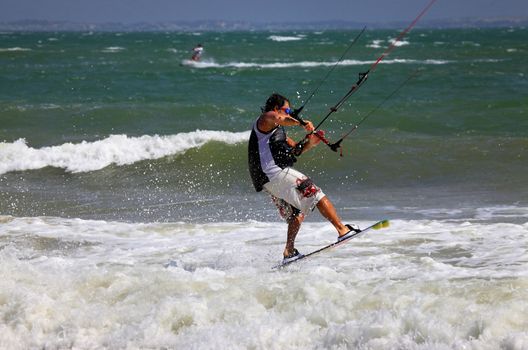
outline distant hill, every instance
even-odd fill
[[[0,22],[0,31],[106,31],[110,32],[116,31],[220,31],[255,30],[331,30],[356,29],[366,26],[371,29],[394,28],[401,28],[407,26],[408,22],[381,22],[375,23],[344,21],[305,22],[283,23],[259,23],[243,21],[206,21],[168,22],[150,23],[146,22],[136,23],[85,23],[61,21],[29,20],[21,20],[12,22]],[[468,18],[425,21],[418,23],[417,27],[426,28],[478,28],[501,27],[528,27],[528,17],[519,17],[517,18]]]

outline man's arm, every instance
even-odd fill
[[[268,111],[261,115],[258,122],[258,126],[261,131],[266,132],[270,131],[279,125],[284,126],[291,126],[302,125],[299,121],[292,117],[291,116],[273,111]],[[309,123],[312,129],[313,129],[313,124]],[[304,127],[306,128],[308,125]]]
[[[312,133],[308,134],[307,134],[305,138],[297,143],[288,137],[288,144],[292,147],[298,149],[296,150],[298,151],[294,152],[297,156],[301,154],[306,152],[316,146],[321,142],[321,140],[316,134]]]
[[[288,115],[271,111],[265,113],[259,118],[258,127],[262,131],[267,133],[279,125],[284,126],[302,126],[309,134],[303,140],[298,143],[289,137],[287,137],[287,142],[290,147],[295,148],[301,143],[303,144],[298,155],[307,151],[315,146],[320,142],[320,138],[313,134],[314,128],[313,123],[308,120],[304,120],[305,124],[303,125],[296,119]]]

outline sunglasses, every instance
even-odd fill
[[[281,110],[285,112],[283,113],[285,113],[289,115],[291,114],[292,110],[291,108],[287,107],[282,107]]]

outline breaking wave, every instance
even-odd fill
[[[153,135],[146,135],[138,137],[130,137],[126,135],[112,135],[104,139],[92,142],[70,143],[39,148],[33,148],[27,145],[26,140],[19,139],[11,143],[0,142],[0,174],[16,171],[20,171],[40,169],[48,166],[62,168],[69,172],[75,173],[99,170],[112,164],[125,165],[148,159],[156,159],[171,155],[181,154],[190,149],[198,148],[211,141],[223,142],[227,144],[234,144],[247,141],[249,137],[249,131],[236,133],[224,131],[197,130],[193,132],[165,136]]]
[[[204,61],[196,62],[188,60],[183,60],[182,65],[187,66],[191,66],[195,68],[249,68],[266,69],[289,68],[294,68],[298,67],[302,68],[319,67],[330,67],[335,65],[336,61],[311,61],[289,62],[261,63],[234,62],[224,63],[218,63],[214,61]],[[405,59],[387,59],[380,62],[380,64],[418,64],[435,65],[452,63],[452,61],[441,59],[429,59],[425,60]],[[376,60],[352,60],[348,59],[339,63],[340,66],[345,66],[368,65],[373,64]]]

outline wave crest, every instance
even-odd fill
[[[20,171],[40,169],[48,166],[62,168],[69,172],[75,173],[99,170],[112,164],[121,165],[128,165],[140,161],[150,159],[156,159],[171,155],[180,154],[192,148],[198,148],[211,141],[223,142],[227,144],[234,144],[247,141],[249,137],[249,131],[235,133],[224,131],[215,131],[197,130],[193,132],[165,136],[153,135],[145,135],[138,137],[130,137],[126,135],[111,135],[104,139],[92,142],[66,143],[61,145],[38,148],[33,148],[28,146],[25,139],[19,139],[12,143],[0,142],[0,174],[15,171]]]
[[[187,66],[191,66],[195,68],[231,68],[246,69],[250,68],[265,69],[298,68],[325,67],[331,67],[335,65],[336,61],[311,61],[289,62],[263,63],[231,62],[222,64],[211,61],[200,61],[196,62],[189,60],[182,61],[182,65]],[[387,59],[380,62],[380,64],[421,64],[425,65],[444,64],[453,63],[449,60],[439,59],[428,59],[424,60],[408,59]],[[341,66],[372,65],[376,60],[359,60],[347,59],[338,63]]]
[[[296,41],[304,39],[305,35],[291,36],[272,35],[267,38],[273,41],[281,42],[290,41]]]

